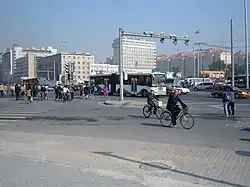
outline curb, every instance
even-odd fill
[[[127,105],[131,102],[126,101],[128,102],[124,102],[118,103],[120,102],[117,103],[113,102],[115,103],[108,101],[104,101],[104,103],[103,101],[104,105],[113,106],[111,105],[115,106],[119,105],[122,106]]]

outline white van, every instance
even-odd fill
[[[215,84],[212,82],[202,82],[197,84],[196,84],[193,89],[195,91],[206,91],[207,89],[208,88],[213,85]]]

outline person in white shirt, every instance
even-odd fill
[[[67,102],[69,98],[68,94],[70,91],[68,87],[67,86],[66,84],[63,88],[63,94],[65,98],[66,101],[67,99]]]

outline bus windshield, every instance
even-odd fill
[[[152,84],[153,86],[161,84],[165,84],[166,80],[166,78],[165,74],[153,74],[152,80]]]

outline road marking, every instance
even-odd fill
[[[0,122],[14,122],[18,120],[14,120],[14,119],[0,119]],[[1,123],[0,124],[1,124]]]
[[[223,109],[223,107],[219,105],[209,105],[209,107],[220,109],[224,110]]]
[[[13,119],[18,119],[16,120],[21,119],[25,119],[28,117],[22,116],[0,116],[0,120],[4,120]]]

